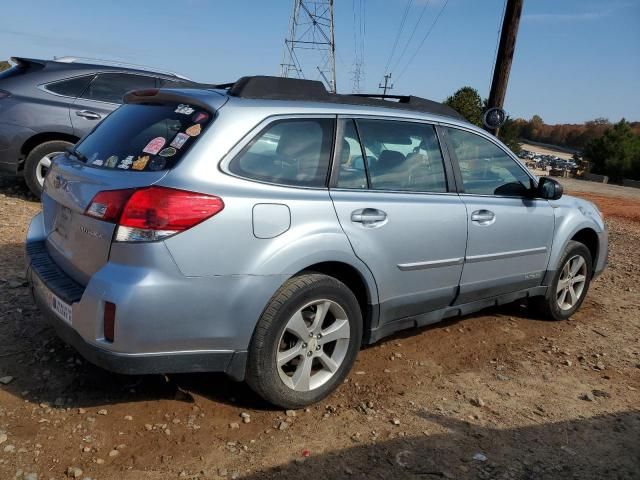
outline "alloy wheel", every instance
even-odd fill
[[[36,178],[40,186],[42,187],[44,183],[44,179],[47,173],[51,166],[52,157],[53,158],[62,152],[52,152],[41,158],[36,167],[35,172]]]
[[[575,255],[568,260],[563,266],[560,277],[557,284],[556,295],[558,307],[562,310],[569,310],[575,306],[579,301],[583,293],[586,284],[587,266],[585,259],[580,255]]]
[[[325,299],[320,299],[308,303],[298,310],[288,321],[279,341],[279,346],[276,358],[278,374],[285,385],[296,391],[311,391],[323,385],[334,376],[342,364],[348,351],[351,330],[348,317],[345,311],[340,305],[333,301]]]

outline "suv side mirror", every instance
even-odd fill
[[[539,181],[537,188],[536,197],[551,200],[556,200],[562,197],[563,193],[563,188],[561,184],[556,180],[548,177],[542,177]]]

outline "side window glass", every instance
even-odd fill
[[[384,190],[427,192],[443,193],[447,191],[447,186],[443,158],[434,127],[427,124],[380,120],[357,120],[357,126],[365,149],[371,189]]]
[[[91,83],[81,96],[83,98],[113,103],[122,103],[124,94],[131,90],[147,88],[155,88],[155,78],[147,76],[139,75],[116,73],[106,73],[104,74],[99,74]]]
[[[90,75],[88,76],[83,76],[48,84],[45,88],[49,91],[57,94],[72,97],[76,97],[82,93],[94,76]]]
[[[465,193],[488,195],[521,196],[526,195],[527,191],[531,186],[531,179],[518,164],[498,146],[486,139],[476,134],[466,131],[452,128],[448,128],[449,138],[454,150],[461,172]]]
[[[337,188],[363,189],[367,189],[367,179],[363,154],[353,120],[346,121],[342,139],[338,139],[342,146],[338,175]]]
[[[327,177],[333,139],[334,119],[293,119],[277,121],[267,127],[236,157],[231,161],[229,168],[232,173],[248,178],[267,182],[297,186],[320,187],[325,186]]]

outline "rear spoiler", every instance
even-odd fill
[[[47,60],[36,59],[21,57],[11,57],[9,61],[20,67],[25,68],[37,66],[37,67],[42,68],[46,66]]]
[[[123,103],[128,104],[161,103],[169,102],[174,103],[184,103],[197,106],[211,113],[215,113],[216,109],[222,106],[227,100],[224,95],[220,95],[221,105],[216,106],[199,98],[201,96],[187,93],[184,89],[162,89],[152,88],[148,89],[134,90],[126,93],[123,98]],[[194,93],[203,91],[203,88],[193,89]],[[214,92],[207,90],[208,95]]]

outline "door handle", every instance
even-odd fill
[[[386,220],[388,215],[383,211],[377,209],[371,208],[366,208],[354,211],[351,215],[351,221],[357,223],[361,223],[365,226],[371,226],[377,224]]]
[[[480,225],[488,225],[492,224],[495,220],[495,216],[494,212],[487,210],[483,209],[475,211],[471,214],[471,221],[476,223]]]
[[[96,120],[101,118],[101,115],[95,112],[87,110],[78,110],[80,111],[76,111],[76,115],[90,120]]]

